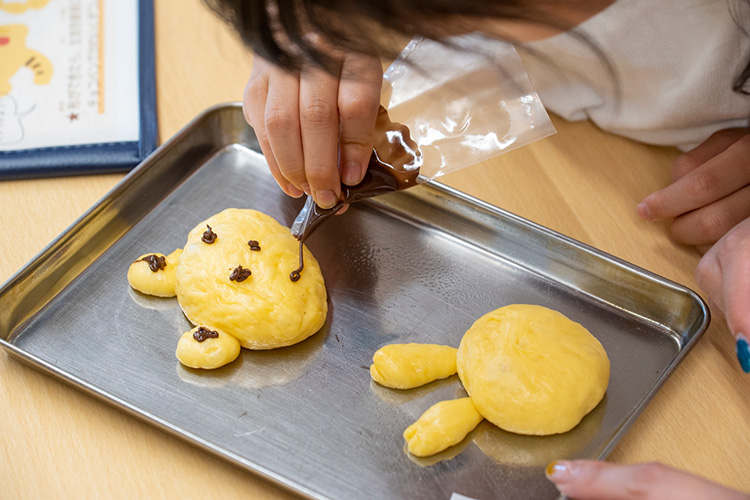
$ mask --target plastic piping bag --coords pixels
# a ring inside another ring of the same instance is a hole
[[[392,120],[406,126],[419,156],[418,161],[412,162],[411,168],[419,168],[418,182],[425,182],[483,161],[555,133],[554,127],[531,83],[513,46],[508,43],[473,34],[439,41],[418,38],[411,41],[397,59],[384,73],[381,103]],[[292,233],[303,242],[317,226],[346,204],[397,189],[364,190],[342,186],[343,199],[332,209],[320,209],[310,196],[292,225]],[[391,142],[403,141],[403,137],[395,134]]]

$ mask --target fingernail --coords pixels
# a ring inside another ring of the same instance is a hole
[[[573,478],[574,472],[572,463],[565,461],[553,461],[545,468],[545,474],[548,479],[556,484],[565,482]]]
[[[337,202],[337,197],[333,191],[327,190],[317,191],[313,196],[319,206],[324,209],[328,208],[332,208]]]
[[[287,187],[287,194],[288,194],[293,197],[297,198],[301,196],[302,196],[303,192],[304,191],[302,191],[292,184],[288,184]]]
[[[748,345],[748,341],[744,334],[738,333],[736,336],[737,341],[736,344],[736,352],[738,360],[742,369],[746,373],[750,373],[750,348]]]
[[[353,185],[357,184],[360,180],[362,174],[361,170],[361,166],[358,162],[354,161],[349,161],[343,166],[342,179],[343,183],[349,185]]]
[[[648,204],[644,201],[643,201],[637,205],[636,209],[639,216],[644,219],[649,220],[653,219],[653,217],[649,208]]]
[[[310,185],[306,183],[302,185],[301,188],[305,194],[309,196],[311,193],[309,186]]]

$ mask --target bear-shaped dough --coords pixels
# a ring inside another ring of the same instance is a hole
[[[576,426],[601,400],[608,386],[610,371],[609,359],[601,343],[583,327],[558,312],[541,306],[516,304],[499,308],[479,318],[465,334],[458,349],[457,366],[459,376],[475,407],[486,419],[504,430],[521,434],[546,435],[566,432]]]
[[[304,268],[298,281],[290,280],[290,273],[298,268],[300,244],[287,229],[270,216],[251,209],[227,209],[201,223],[190,232],[176,271],[175,290],[179,304],[187,318],[195,325],[206,325],[221,330],[238,339],[242,347],[250,349],[269,349],[291,345],[300,342],[316,332],[323,326],[327,315],[327,294],[319,264],[304,245]]]

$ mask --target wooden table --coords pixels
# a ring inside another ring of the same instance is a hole
[[[0,361],[0,497],[19,499],[62,498],[141,499],[208,498],[236,499],[293,498],[290,494],[74,389],[1,354]],[[636,216],[635,205],[648,194],[670,182],[669,163],[678,153],[675,149],[645,146],[601,132],[588,123],[567,123],[555,119],[558,135],[445,178],[449,184],[501,207],[697,290],[693,273],[700,256],[693,248],[675,245],[670,239],[667,223],[645,223]],[[750,378],[742,374],[734,354],[734,343],[724,322],[716,316],[710,329],[644,411],[610,457],[615,462],[659,461],[692,471],[733,487],[750,491]],[[163,141],[171,136],[205,108],[226,101],[240,100],[251,65],[251,57],[198,0],[159,0],[155,2],[159,132]],[[0,226],[8,237],[0,240],[0,281],[4,281],[123,178],[121,174],[0,182]]]

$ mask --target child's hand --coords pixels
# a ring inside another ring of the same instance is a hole
[[[724,487],[697,476],[656,463],[628,465],[619,465],[611,463],[579,460],[555,462],[547,468],[548,478],[555,484],[559,491],[568,497],[580,500],[707,500],[749,500],[750,496]]]
[[[677,241],[698,246],[704,252],[739,222],[750,216],[750,129],[726,129],[714,134],[698,147],[678,157],[673,166],[673,184],[646,197],[638,206],[638,214],[645,219],[673,219],[672,234]]]
[[[382,67],[379,59],[358,55],[346,55],[341,58],[339,74],[333,75],[317,68],[309,67],[298,73],[286,72],[258,57],[254,61],[252,74],[245,90],[243,108],[246,120],[254,128],[272,174],[279,185],[289,196],[300,197],[303,191],[311,195],[322,208],[329,208],[336,204],[340,195],[340,184],[355,185],[363,179],[372,151],[372,136],[379,105],[382,77]]]
[[[743,370],[750,374],[750,350],[747,345],[750,334],[750,224],[750,129],[728,129],[716,133],[696,148],[680,156],[673,165],[673,184],[648,196],[638,207],[638,213],[646,219],[664,219],[673,217],[672,234],[680,242],[697,245],[701,251],[707,251],[697,267],[696,276],[698,284],[705,293],[712,308],[724,314],[731,332],[735,335],[737,356]]]
[[[747,346],[750,335],[750,277],[750,217],[733,228],[708,250],[699,263],[696,271],[697,283],[706,294],[712,309],[721,311],[726,318],[730,330],[736,337],[736,353],[743,371],[750,374],[750,351]]]

